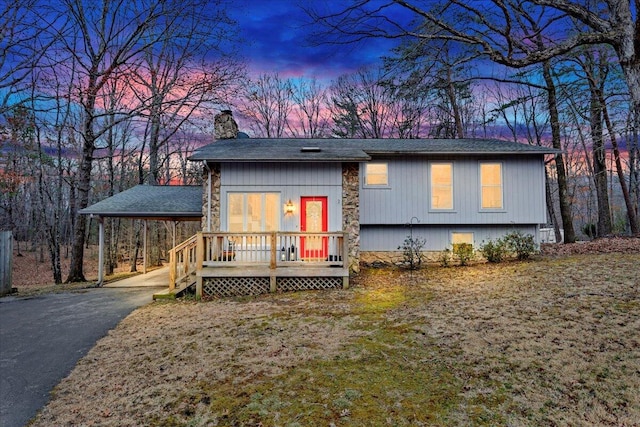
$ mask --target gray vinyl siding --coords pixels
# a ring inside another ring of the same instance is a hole
[[[388,160],[389,185],[385,188],[374,188],[361,185],[360,212],[361,225],[406,224],[413,218],[421,224],[445,225],[450,224],[536,224],[546,223],[546,209],[544,189],[544,169],[542,156],[521,156],[507,157],[503,156],[483,157],[394,158]],[[454,205],[452,210],[440,211],[430,209],[429,163],[433,162],[451,162],[453,166],[453,195]],[[503,170],[503,208],[494,210],[481,210],[479,168],[480,162],[501,162]],[[365,181],[361,175],[361,183]]]
[[[479,225],[439,226],[413,225],[412,230],[407,226],[382,226],[376,225],[362,226],[360,236],[361,251],[396,251],[408,235],[412,232],[414,238],[422,238],[426,239],[425,251],[441,251],[447,248],[451,248],[451,236],[453,232],[473,233],[475,248],[490,239],[497,239],[512,231],[520,231],[526,234],[532,234],[538,244],[539,242],[538,224],[523,224],[518,226],[504,225],[489,225],[483,226]]]
[[[236,186],[247,185],[255,185],[288,186],[303,185],[342,186],[342,168],[340,163],[275,163],[229,163],[221,165],[221,186],[230,185]]]
[[[230,163],[221,165],[221,224],[222,230],[227,230],[227,215],[228,193],[233,192],[247,193],[252,192],[256,193],[268,192],[279,193],[282,206],[290,199],[296,204],[296,213],[292,216],[285,216],[281,205],[280,230],[285,231],[300,231],[300,197],[309,196],[326,196],[328,213],[328,231],[340,231],[342,226],[342,166],[338,163],[273,163]]]

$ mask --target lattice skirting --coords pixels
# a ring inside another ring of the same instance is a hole
[[[221,277],[219,278],[207,278],[203,279],[203,296],[214,297],[224,297],[248,295],[256,295],[270,292],[270,282],[268,277]]]
[[[321,290],[325,289],[342,288],[342,277],[281,277],[277,279],[277,287],[278,291],[288,291],[311,290]]]
[[[216,298],[223,297],[264,294],[270,292],[270,281],[269,277],[218,277],[214,278],[204,278],[202,290],[203,296]],[[342,277],[277,277],[276,282],[277,290],[282,292],[291,291],[314,290],[319,290],[341,288],[343,284]]]

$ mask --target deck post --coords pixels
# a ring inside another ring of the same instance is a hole
[[[148,222],[146,219],[142,222],[144,223],[143,234],[143,274],[147,274],[147,242],[148,226]]]
[[[277,291],[277,281],[276,277],[275,270],[277,266],[277,249],[276,244],[277,240],[276,236],[276,232],[272,232],[270,238],[270,292],[273,293]]]
[[[202,299],[203,287],[203,280],[202,276],[198,275],[196,279],[196,300],[199,301]]]
[[[276,268],[276,260],[277,250],[276,243],[277,241],[275,232],[272,232],[270,236],[270,269],[273,269],[272,270]]]
[[[343,268],[347,270],[347,275],[343,277],[343,289],[349,289],[349,273],[350,275],[349,266],[349,236],[347,232],[344,232],[342,239],[343,249],[342,247]]]
[[[177,274],[177,260],[175,248],[175,244],[174,247],[169,251],[170,256],[169,263],[169,290],[175,290],[175,285]]]
[[[196,245],[196,275],[197,279],[196,284],[196,299],[199,300],[202,298],[202,290],[203,279],[201,274],[203,268],[205,248],[205,244],[203,234],[202,232],[198,232],[196,236],[197,240]]]
[[[98,218],[99,230],[99,245],[98,276],[96,286],[102,286],[104,281],[104,219],[101,217]]]

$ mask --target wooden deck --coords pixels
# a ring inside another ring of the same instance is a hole
[[[196,297],[244,295],[293,290],[322,289],[341,287],[346,288],[349,283],[347,236],[342,232],[314,233],[276,232],[264,233],[237,233],[219,232],[211,233],[199,232],[191,238],[172,249],[170,256],[170,275],[169,290],[196,283]]]

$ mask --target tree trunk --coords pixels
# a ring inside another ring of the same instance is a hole
[[[602,92],[599,92],[600,97],[600,102],[603,107],[603,117],[609,133],[613,151],[617,175],[619,180],[625,203],[631,234],[636,235],[640,233],[640,228],[637,217],[636,208],[632,202],[630,193],[624,173],[624,169],[621,160],[620,153],[612,123],[609,116],[608,111]],[[627,144],[628,150],[631,162],[632,160],[630,144]]]
[[[161,122],[160,124],[161,107],[154,102],[151,111],[151,126],[149,141],[149,170],[148,181],[149,185],[159,185],[160,168],[159,164],[160,132]]]
[[[552,196],[551,188],[547,171],[546,166],[545,167],[545,190],[547,209],[549,217],[554,229],[555,241],[558,242],[562,242],[562,235],[556,216],[556,212],[554,202]]]
[[[84,250],[86,227],[87,219],[85,215],[77,215],[75,223],[74,236],[72,244],[72,248],[69,274],[66,280],[67,283],[76,282],[82,282],[86,281],[83,271]],[[84,209],[88,206],[90,183],[91,178],[92,158],[93,150],[84,154],[78,173],[78,210]]]
[[[457,102],[457,98],[454,85],[451,74],[451,69],[447,67],[447,78],[448,78],[446,91],[448,95],[454,117],[455,131],[457,134],[457,138],[464,139],[464,131],[463,122],[461,116],[460,107]]]
[[[567,177],[563,154],[556,154],[555,161],[557,176],[559,193],[560,211],[564,232],[564,243],[574,243],[576,239],[573,224],[569,199]],[[547,61],[543,63],[543,74],[547,88],[548,100],[548,104],[552,134],[552,143],[554,148],[562,150],[561,140],[560,125],[559,115],[557,107],[557,99],[555,87],[551,73],[551,64]]]
[[[606,160],[602,124],[602,106],[596,89],[590,82],[590,122],[592,141],[593,167],[594,182],[596,193],[598,218],[597,223],[596,236],[601,237],[606,236],[611,234],[611,214],[608,193]]]
[[[627,144],[629,156],[629,179],[630,197],[634,212],[637,219],[639,214],[638,209],[640,205],[640,156],[638,130],[637,128],[632,128],[627,137]]]
[[[93,154],[95,149],[94,120],[95,105],[96,93],[95,74],[90,74],[88,97],[84,113],[86,117],[84,123],[82,158],[78,169],[77,190],[78,211],[87,207],[89,202],[89,195],[91,184],[91,175],[93,163]],[[87,228],[87,221],[85,215],[78,215],[76,219],[70,264],[70,270],[66,282],[82,282],[86,281],[83,271],[84,251],[85,235]]]
[[[132,225],[135,230],[134,244],[133,253],[130,257],[130,272],[137,272],[137,259],[141,243],[140,240],[140,228],[136,226],[136,222],[132,220]]]

